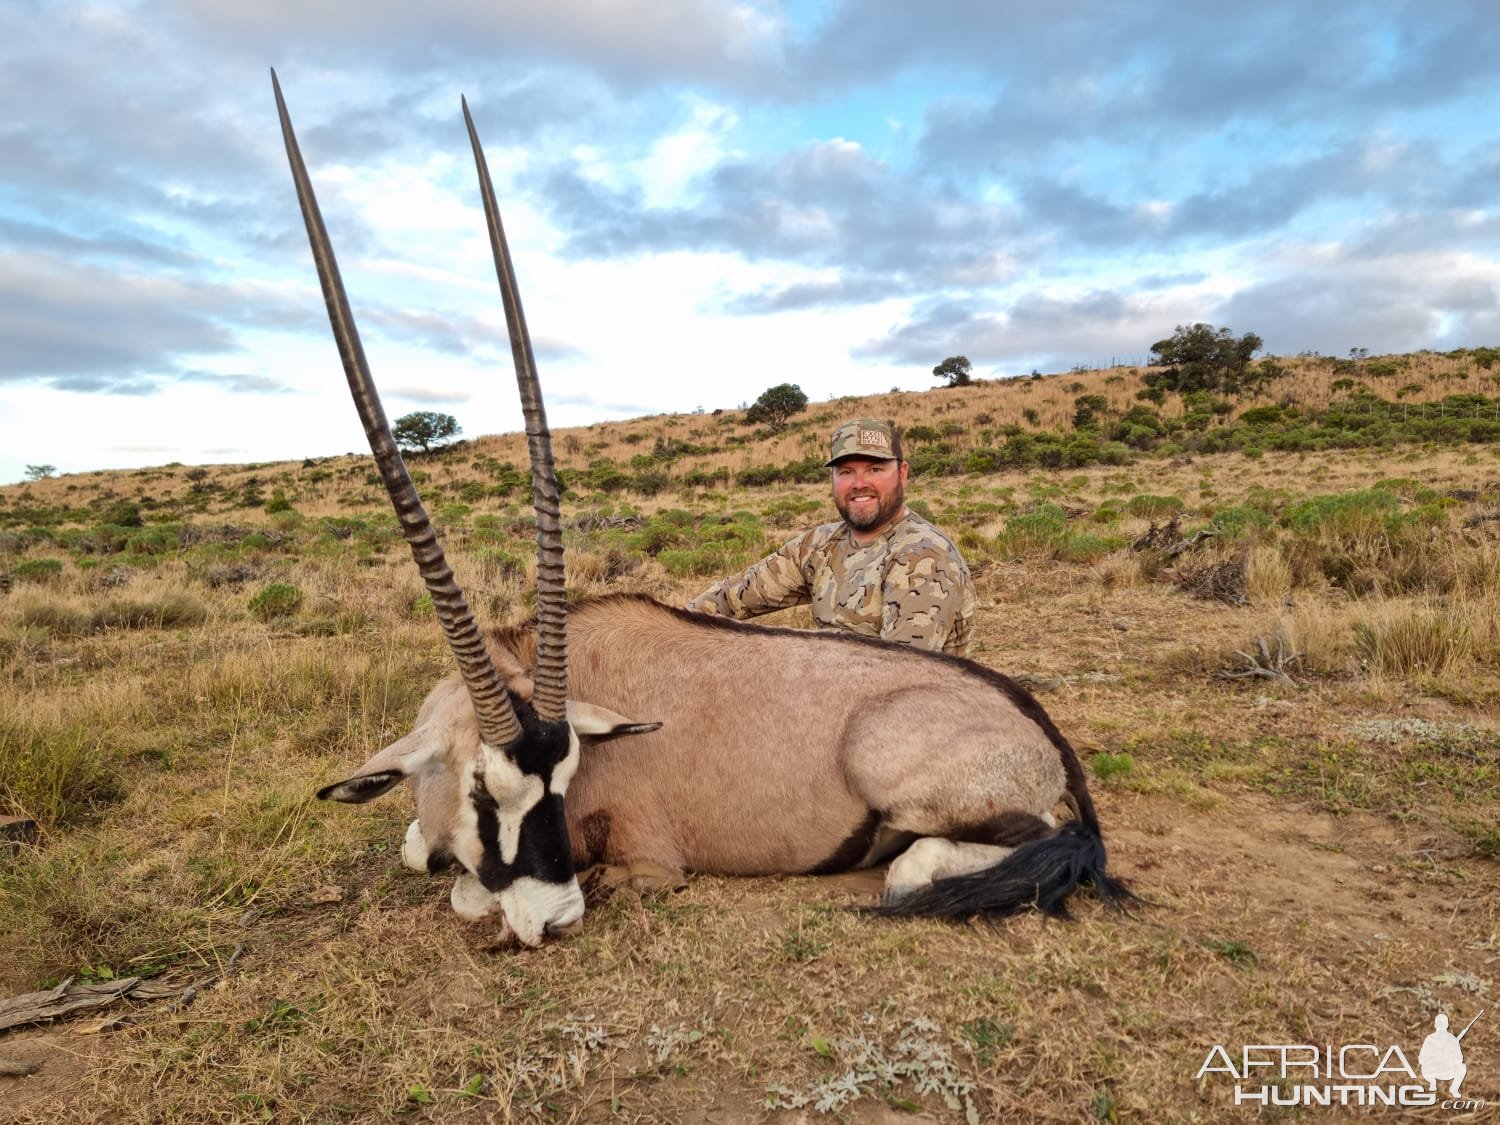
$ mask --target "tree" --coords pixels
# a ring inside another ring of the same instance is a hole
[[[1178,326],[1172,336],[1151,345],[1152,364],[1170,368],[1167,372],[1146,377],[1148,385],[1164,385],[1167,389],[1185,393],[1204,390],[1233,394],[1245,388],[1249,360],[1262,346],[1262,338],[1250,332],[1236,339],[1228,327],[1215,330],[1203,322],[1189,326]]]
[[[48,464],[26,465],[24,476],[27,481],[37,481],[54,475],[57,470],[55,465]]]
[[[425,453],[431,453],[433,445],[443,443],[461,433],[461,429],[454,416],[444,413],[420,410],[398,418],[392,426],[392,433],[399,447],[407,451],[419,448]]]
[[[1075,412],[1073,418],[1074,429],[1081,429],[1095,424],[1105,414],[1109,411],[1109,401],[1106,396],[1099,394],[1083,394],[1075,398]]]
[[[953,387],[971,385],[971,364],[966,356],[949,356],[931,370],[935,377],[947,379],[947,386]]]
[[[766,389],[746,411],[745,422],[751,424],[768,424],[774,432],[785,428],[788,420],[792,415],[806,409],[808,398],[798,385],[785,383]]]

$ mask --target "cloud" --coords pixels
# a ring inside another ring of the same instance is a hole
[[[899,277],[922,283],[982,284],[1002,279],[1013,269],[1010,247],[1021,239],[1006,208],[966,199],[954,191],[892,169],[850,141],[820,141],[771,158],[726,160],[705,177],[701,198],[691,207],[648,207],[638,188],[611,189],[564,166],[553,171],[542,194],[558,227],[568,233],[568,250],[595,258],[686,250],[735,253],[751,261],[774,261]]]
[[[397,384],[387,388],[383,395],[390,398],[401,398],[411,402],[423,405],[450,405],[468,402],[473,397],[471,392],[461,390]]]
[[[1500,340],[1500,266],[1457,253],[1421,251],[1375,258],[1339,253],[1300,263],[1297,268],[1240,289],[1214,309],[1216,321],[1261,334],[1269,351],[1287,355],[1309,350],[1339,355],[1351,347],[1363,347],[1376,354],[1406,352],[1425,347],[1449,348],[1481,346]]]
[[[783,25],[774,10],[726,0],[654,0],[650,3],[611,3],[600,0],[557,0],[543,5],[524,0],[436,0],[417,6],[401,0],[366,0],[352,16],[347,6],[330,0],[177,0],[166,7],[189,34],[221,51],[270,57],[304,54],[322,60],[377,60],[403,68],[433,69],[483,61],[487,68],[544,58],[582,65],[625,85],[691,79],[711,81],[738,74],[753,76],[775,55]]]
[[[908,321],[854,349],[855,356],[890,363],[935,364],[945,356],[959,354],[969,357],[977,372],[1015,374],[1028,369],[1059,370],[1081,363],[1104,364],[1125,353],[1146,354],[1150,343],[1168,334],[1173,323],[1193,320],[1194,301],[1177,291],[1145,296],[1127,291],[1098,289],[1067,296],[1025,295],[1002,307],[977,301],[944,301],[923,307]]]
[[[179,353],[210,354],[231,349],[231,335],[202,312],[203,292],[193,287],[156,277],[127,276],[90,266],[61,262],[28,254],[0,253],[0,337],[6,344],[0,351],[0,381],[41,378],[70,379],[72,388],[138,393],[144,377],[157,378],[172,367]]]
[[[294,389],[285,381],[261,374],[202,371],[183,371],[176,374],[174,382],[183,383],[201,383],[228,393],[254,395],[291,393]]]
[[[788,311],[864,304],[906,294],[910,290],[902,278],[883,275],[860,275],[842,273],[836,277],[765,288],[731,298],[725,305],[726,311],[749,315],[760,315]]]

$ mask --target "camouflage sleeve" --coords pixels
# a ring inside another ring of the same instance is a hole
[[[881,634],[883,638],[953,655],[968,655],[976,602],[967,568],[954,547],[944,541],[925,539],[912,544],[897,554],[887,571],[883,591],[884,598]]]
[[[812,536],[811,531],[795,538],[775,552],[740,572],[719,581],[687,604],[689,610],[710,615],[745,619],[808,602],[810,598],[810,587],[807,575],[806,560]]]

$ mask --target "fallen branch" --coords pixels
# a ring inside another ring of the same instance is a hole
[[[233,972],[244,948],[239,945],[219,970],[200,980],[186,984],[130,977],[94,984],[75,985],[71,977],[51,989],[0,1000],[0,1032],[18,1026],[49,1021],[77,1012],[104,1007],[128,998],[134,1001],[154,1001],[176,998],[179,1008],[191,1004],[200,991]]]
[[[1288,650],[1284,637],[1278,632],[1276,639],[1276,649],[1274,656],[1265,637],[1258,635],[1255,639],[1259,656],[1237,649],[1234,654],[1246,660],[1247,668],[1237,671],[1224,670],[1218,673],[1219,678],[1234,680],[1249,678],[1262,678],[1284,682],[1293,686],[1300,686],[1286,671],[1287,666],[1301,659],[1302,653]]]
[[[1180,539],[1167,548],[1165,553],[1167,558],[1175,558],[1206,540],[1215,537],[1216,532],[1210,529],[1201,529],[1189,538]]]

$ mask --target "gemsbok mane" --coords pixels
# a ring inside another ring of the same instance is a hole
[[[998,917],[1031,909],[1066,917],[1066,898],[1087,883],[1112,907],[1135,897],[1109,874],[1098,818],[1076,753],[1038,702],[1016,682],[978,663],[852,635],[764,627],[693,614],[639,595],[611,595],[566,606],[558,488],[538,376],[504,230],[474,121],[463,101],[528,434],[538,541],[537,614],[532,626],[479,630],[391,436],[274,69],[272,81],[289,161],[338,350],[370,447],[459,669],[426,696],[411,731],[317,796],[359,804],[410,780],[418,811],[401,848],[406,865],[429,874],[457,868],[451,904],[466,919],[494,918],[525,945],[578,930],[585,905],[574,871],[599,862],[675,878],[689,871],[743,876],[831,872],[891,862],[879,914]],[[1053,810],[1062,803],[1072,818],[1059,826]]]

